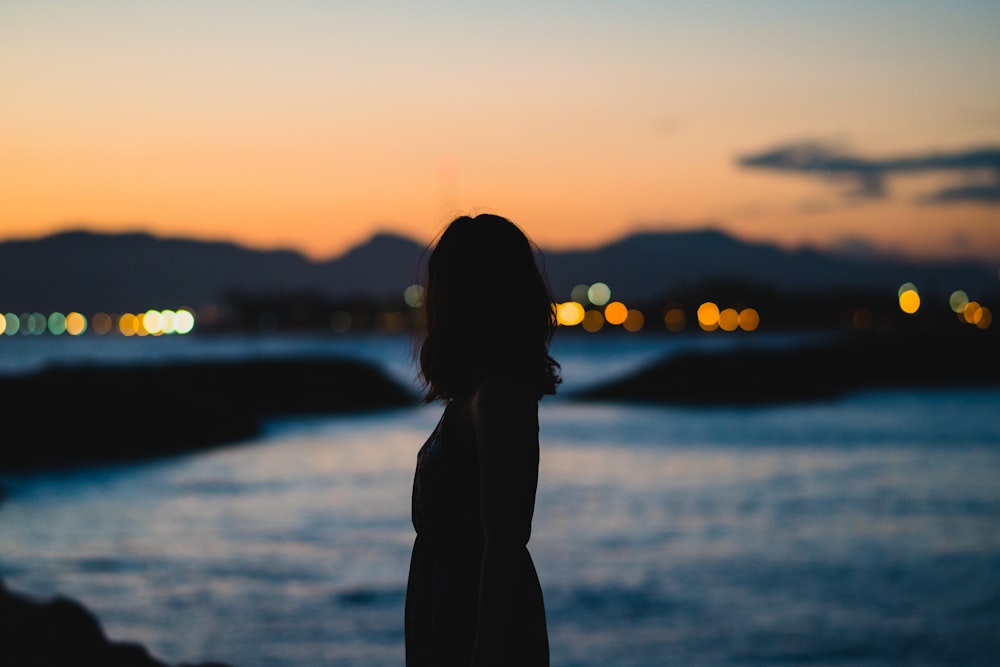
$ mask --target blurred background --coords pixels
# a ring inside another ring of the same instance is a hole
[[[69,594],[95,611],[111,638],[139,641],[168,662],[217,659],[235,665],[402,664],[402,602],[410,547],[409,496],[416,453],[441,410],[422,403],[412,352],[425,250],[455,215],[491,212],[516,221],[535,242],[558,303],[553,353],[563,366],[564,386],[541,404],[543,458],[532,550],[546,591],[554,665],[990,665],[1000,649],[1000,394],[994,316],[1000,297],[1000,6],[990,2],[479,2],[66,2],[0,4],[0,394],[6,409],[0,479],[0,576],[9,588],[40,596]],[[477,305],[503,317],[508,294],[489,294]]]

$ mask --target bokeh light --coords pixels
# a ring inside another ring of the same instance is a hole
[[[73,311],[67,314],[65,319],[66,331],[69,335],[78,336],[86,332],[87,328],[87,321],[85,316],[78,312]]]
[[[686,317],[683,310],[679,307],[669,307],[664,314],[664,323],[667,329],[673,332],[678,332],[683,330],[686,325]]]
[[[424,287],[418,284],[410,284],[404,291],[403,295],[404,301],[409,307],[414,309],[422,307],[424,296]]]
[[[744,308],[739,312],[738,319],[738,324],[741,329],[748,332],[754,331],[759,327],[760,321],[760,317],[758,311],[753,308]]]
[[[719,328],[725,331],[735,331],[739,326],[739,314],[734,308],[726,308],[719,312],[718,319]]]
[[[582,305],[588,301],[588,295],[589,286],[585,284],[577,284],[571,291],[570,299]]]
[[[698,307],[697,314],[699,325],[704,331],[713,331],[717,329],[719,325],[719,316],[720,314],[718,306],[712,302],[705,302]]]
[[[608,303],[611,297],[611,291],[608,285],[602,282],[596,282],[590,286],[587,292],[587,298],[594,306],[602,306]]]
[[[591,309],[592,310],[587,310],[581,323],[582,327],[587,331],[592,333],[602,330],[604,323],[604,317],[600,311]]]
[[[956,313],[961,313],[969,302],[969,298],[965,291],[961,290],[956,290],[949,296],[949,304],[952,310]]]
[[[47,320],[47,328],[50,333],[54,335],[62,335],[66,330],[66,318],[64,314],[59,312],[51,312]]]
[[[91,317],[91,326],[94,332],[100,335],[105,335],[112,331],[114,325],[112,316],[104,312],[100,312]]]
[[[581,304],[575,301],[569,301],[557,305],[557,322],[563,326],[575,326],[579,324],[584,320],[585,310]]]
[[[920,307],[920,296],[915,286],[911,283],[905,283],[898,289],[898,300],[900,309],[905,313],[910,314],[916,313]]]
[[[193,312],[185,308],[176,310],[174,317],[174,329],[179,334],[188,334],[195,328],[195,318]]]
[[[992,316],[991,311],[987,306],[983,306],[979,309],[977,321],[975,323],[978,328],[982,329],[986,329],[992,324]]]
[[[605,307],[604,316],[608,324],[615,325],[620,325],[624,323],[628,315],[628,309],[621,301],[615,301],[610,303]]]
[[[629,309],[622,326],[629,332],[639,332],[644,326],[645,322],[645,318],[642,312],[636,309]]]

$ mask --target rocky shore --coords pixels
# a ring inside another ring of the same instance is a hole
[[[78,665],[82,667],[173,667],[168,663],[155,657],[141,644],[125,641],[112,641],[107,637],[101,624],[94,614],[76,600],[63,596],[46,599],[37,599],[9,590],[0,579],[0,664],[21,667],[72,667]],[[224,662],[180,663],[175,667],[229,667]]]
[[[177,362],[159,365],[91,365],[51,366],[34,374],[0,377],[0,404],[4,407],[3,431],[6,444],[0,454],[0,472],[149,458],[191,451],[252,438],[258,434],[264,417],[294,414],[327,414],[398,407],[419,403],[419,397],[373,365],[350,359],[320,358],[291,358],[242,361]]]
[[[947,332],[939,330],[884,333],[868,332],[848,334],[825,343],[799,347],[743,348],[709,352],[691,352],[667,358],[626,377],[575,393],[573,399],[674,404],[737,405],[823,400],[863,389],[899,387],[944,387],[1000,385],[1000,334],[967,326]]]

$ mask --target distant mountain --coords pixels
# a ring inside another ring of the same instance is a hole
[[[398,299],[407,286],[418,280],[424,245],[406,237],[381,233],[332,260],[317,262],[291,250],[261,251],[229,243],[158,237],[144,233],[107,234],[85,231],[71,231],[31,240],[0,242],[0,312],[55,311],[122,312],[224,303],[231,293],[272,296],[310,294],[332,299]],[[973,262],[924,263],[876,257],[852,257],[813,250],[788,251],[773,245],[745,242],[716,230],[637,233],[595,249],[543,252],[544,265],[558,300],[568,299],[574,285],[602,281],[611,286],[614,297],[635,302],[656,299],[675,290],[715,281],[757,284],[782,291],[895,288],[909,280],[926,293],[964,289],[974,298],[997,290],[996,268]]]
[[[823,291],[850,289],[896,289],[905,282],[913,282],[925,293],[949,292],[959,288],[978,293],[997,290],[996,268],[973,262],[920,262],[873,256],[857,257],[808,249],[789,251],[774,245],[745,242],[716,229],[688,231],[636,233],[594,250],[545,254],[545,262],[554,290],[566,299],[575,284],[602,281],[611,286],[613,295],[625,299],[644,300],[686,287],[693,287],[710,282],[750,283],[768,287],[780,292]]]

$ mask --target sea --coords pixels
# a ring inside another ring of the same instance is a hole
[[[1000,666],[1000,387],[878,389],[851,393],[833,400],[736,407],[577,402],[572,391],[626,374],[682,350],[740,345],[794,345],[817,335],[564,335],[558,331],[551,350],[563,368],[564,386],[540,404],[541,463],[530,548],[545,596],[552,665],[560,667],[655,666]],[[153,461],[0,476],[0,576],[9,589],[42,599],[69,595],[95,612],[110,640],[139,642],[166,663],[218,661],[237,667],[403,666],[403,606],[413,533],[409,501],[416,454],[441,414],[440,404],[421,405],[348,414],[272,418],[254,439]],[[135,338],[0,337],[0,373],[26,372],[53,362],[129,363],[161,359],[321,355],[367,359],[417,391],[410,339],[404,335],[272,336],[201,335]],[[185,437],[185,422],[149,424]]]

